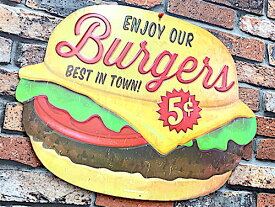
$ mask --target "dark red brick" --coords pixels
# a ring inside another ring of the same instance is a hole
[[[246,11],[257,14],[262,15],[263,7],[263,0],[252,0],[254,1],[248,0],[207,0],[213,2],[218,3],[232,7],[236,9],[238,9]]]
[[[253,110],[254,111],[259,111],[259,97],[260,93],[259,90],[251,88],[240,87],[239,90],[239,94],[240,98],[243,102],[249,106],[249,108]]]
[[[253,151],[252,148],[252,143],[255,141],[251,141],[250,143],[244,146],[243,152],[242,159],[247,160],[251,160],[252,158]]]
[[[259,144],[258,145],[257,153],[256,158],[258,159],[262,159],[275,160],[275,139],[268,139],[264,140],[260,140]]]
[[[141,6],[146,8],[150,8],[161,4],[162,2],[162,0],[118,0],[124,2],[125,2],[129,4]]]
[[[242,37],[224,32],[219,31],[211,29],[206,29],[210,32],[220,40],[227,48],[232,55],[243,58],[253,60],[260,62],[263,62],[264,55],[265,51],[264,50],[265,46],[263,42],[255,39]]]
[[[275,72],[274,68],[270,67],[253,64],[241,61],[236,61],[236,65],[238,76],[238,80],[241,82],[243,82],[256,85],[258,86],[262,86],[270,88],[275,88]]]
[[[257,207],[274,207],[275,205],[275,194],[261,193],[258,194],[257,203]]]
[[[101,194],[97,194],[95,204],[99,206],[110,207],[173,207],[173,202],[159,202],[149,201],[135,200],[122,198],[105,195]]]
[[[33,167],[37,167],[42,165],[41,163],[36,156],[33,150],[30,142],[29,139],[25,138],[17,137],[4,137],[0,136],[0,159],[12,160],[25,164],[29,165]]]
[[[193,19],[216,25],[222,27],[230,29],[233,29],[234,21],[234,10],[209,3],[204,1],[198,0],[169,0],[168,11],[168,12],[179,15],[187,17]]]
[[[19,81],[18,74],[17,72],[13,72],[5,70],[0,68],[0,95],[14,95],[15,93],[15,91]]]
[[[274,118],[262,117],[257,117],[257,133],[258,135],[262,135],[271,137],[275,137],[275,120]]]

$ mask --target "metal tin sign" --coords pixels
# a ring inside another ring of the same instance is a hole
[[[101,5],[81,9],[70,15],[59,24],[52,33],[48,45],[44,63],[25,67],[20,70],[20,81],[16,94],[18,101],[25,102],[23,119],[25,129],[31,138],[34,149],[44,165],[57,176],[71,183],[93,191],[129,198],[157,200],[173,200],[194,198],[214,191],[223,185],[240,160],[242,147],[250,142],[256,132],[256,122],[253,112],[239,100],[237,76],[234,61],[222,43],[210,33],[200,27],[167,15],[162,16],[150,11],[122,6]]]

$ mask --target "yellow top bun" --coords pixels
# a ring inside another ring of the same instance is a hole
[[[101,5],[81,9],[73,13],[63,20],[54,30],[49,40],[44,63],[25,67],[20,70],[20,77],[26,79],[52,82],[89,97],[95,102],[103,107],[108,109],[124,119],[134,126],[155,149],[162,154],[166,154],[178,146],[224,125],[237,117],[254,117],[253,112],[238,99],[238,85],[235,65],[231,56],[223,44],[209,32],[197,26],[167,15],[159,18],[157,13],[123,6],[110,5],[106,6]],[[161,106],[157,105],[162,101],[162,96],[166,96],[168,92],[175,90],[179,91],[190,92],[199,103],[201,117],[193,127],[185,132],[182,130],[178,132],[165,127],[158,111]],[[153,65],[157,56],[166,50],[171,54],[177,54],[176,58],[168,72],[165,79],[164,72],[169,61],[168,54],[158,63],[154,78],[151,71],[145,74],[140,73],[138,69],[145,55],[144,50],[131,66],[121,70],[115,65],[109,66],[103,63],[105,55],[116,38],[122,40],[108,62],[112,62],[118,57],[128,41],[133,43],[125,59],[121,64],[125,65],[131,61],[141,48],[141,42],[146,41],[145,49],[150,53],[148,62],[143,69],[144,73]],[[140,83],[140,88],[133,90],[126,90],[116,85],[116,81],[118,77],[125,80],[134,80]],[[104,33],[106,37],[99,40],[99,44],[102,44],[102,54],[94,62],[90,60],[98,54],[99,48],[94,39],[88,38],[84,42],[85,34],[102,37]],[[186,70],[192,67],[192,61],[185,65],[185,71],[179,72],[180,65],[190,56],[197,60],[197,67],[191,72]],[[180,45],[177,38],[180,34],[190,35],[190,44],[186,44],[186,40]],[[204,80],[210,69],[206,68],[202,71],[206,60],[213,70],[208,82]],[[104,84],[100,83],[97,79],[98,73],[107,74]],[[158,89],[153,83],[148,86],[149,81],[160,79],[164,78]],[[136,32],[134,27],[131,32],[132,22],[140,20],[140,27]],[[148,20],[148,28],[151,27],[151,33],[141,34],[146,25]],[[69,55],[70,51],[78,47],[78,51],[73,54]],[[86,71],[84,75],[84,69],[80,78],[80,72],[83,67]],[[209,87],[220,75],[221,75],[214,85]],[[226,75],[221,72],[225,67],[229,70],[223,71]],[[190,78],[195,80],[186,83]],[[180,76],[185,82],[179,81]],[[84,44],[80,46],[82,38]],[[69,42],[72,48],[67,47]],[[156,30],[153,35],[154,26]],[[68,67],[71,73],[67,72]]]

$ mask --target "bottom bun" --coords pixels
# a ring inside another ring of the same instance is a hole
[[[206,180],[179,178],[169,181],[158,178],[145,178],[139,173],[116,172],[103,168],[95,168],[84,165],[74,163],[67,157],[58,155],[53,149],[48,149],[43,146],[43,142],[30,136],[33,148],[36,154],[45,167],[60,178],[70,183],[85,189],[101,193],[115,196],[135,199],[167,201],[168,200],[183,200],[195,198],[206,195],[219,189],[228,179],[232,171],[229,171],[220,175],[215,175]]]

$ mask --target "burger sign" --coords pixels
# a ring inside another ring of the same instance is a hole
[[[80,9],[67,17],[53,31],[49,41],[44,62],[39,64],[21,68],[19,72],[20,80],[15,97],[24,104],[23,117],[23,124],[38,157],[46,168],[65,181],[89,190],[121,197],[149,200],[175,200],[195,198],[215,191],[225,183],[241,159],[243,146],[251,141],[256,131],[256,121],[253,112],[239,99],[236,69],[232,58],[222,43],[204,29],[173,17],[126,6],[102,5]]]

